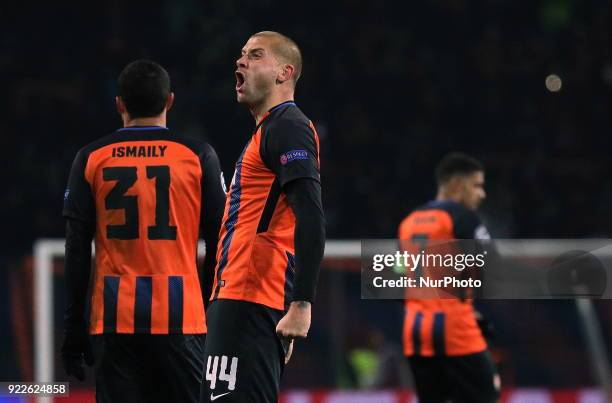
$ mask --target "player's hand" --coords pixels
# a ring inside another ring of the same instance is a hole
[[[62,361],[66,375],[72,376],[81,381],[85,380],[85,372],[83,364],[83,360],[88,366],[94,365],[94,357],[92,348],[87,331],[84,327],[78,330],[65,331],[63,343],[62,342],[61,355]]]
[[[311,303],[306,301],[295,301],[290,304],[289,309],[285,316],[280,320],[276,328],[276,332],[279,337],[291,340],[295,338],[306,338],[311,324]]]

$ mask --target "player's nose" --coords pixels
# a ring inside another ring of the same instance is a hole
[[[239,67],[246,67],[246,55],[242,55],[241,57],[236,60],[236,66]]]

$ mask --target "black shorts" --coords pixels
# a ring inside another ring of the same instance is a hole
[[[415,382],[419,403],[442,403],[450,400],[454,403],[489,403],[496,402],[499,398],[499,378],[489,352],[484,352],[462,356],[446,356],[426,357],[414,356],[408,358]]]
[[[167,402],[198,403],[203,371],[203,365],[205,334],[194,335],[172,334],[168,335],[130,334],[106,334],[93,337],[95,353],[96,401],[102,403]]]
[[[201,402],[232,403],[276,403],[278,399],[280,381],[284,366],[285,347],[276,334],[276,325],[283,315],[283,311],[275,310],[259,304],[225,299],[212,301],[207,311],[208,334],[205,349],[205,364],[204,379],[202,383]]]

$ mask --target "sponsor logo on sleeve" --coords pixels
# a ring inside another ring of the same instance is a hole
[[[297,160],[308,160],[308,152],[305,150],[293,150],[288,152],[281,155],[280,157],[280,161],[282,165],[285,165],[290,162]]]

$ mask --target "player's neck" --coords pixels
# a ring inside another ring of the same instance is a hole
[[[126,116],[122,116],[124,127],[143,126],[155,126],[166,127],[167,122],[165,113],[161,114],[161,115],[153,117],[133,118],[133,119]]]
[[[457,203],[462,204],[461,202],[461,198],[458,194],[449,192],[446,192],[442,190],[441,190],[437,192],[436,200],[439,201],[453,201]]]
[[[285,93],[283,94],[279,94],[275,96],[271,96],[263,102],[257,105],[254,105],[249,108],[252,116],[255,120],[256,124],[260,123],[268,111],[275,106],[285,102],[294,100],[293,93]]]

